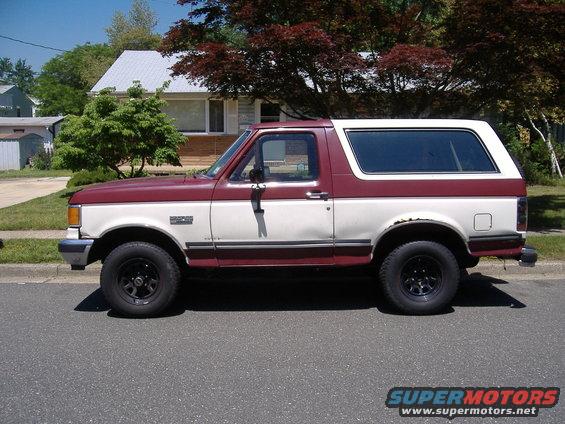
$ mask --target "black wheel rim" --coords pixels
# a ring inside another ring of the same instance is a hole
[[[401,286],[404,293],[412,299],[418,301],[428,301],[438,293],[442,284],[442,272],[440,263],[433,257],[425,255],[422,255],[413,257],[406,261],[401,271]]]
[[[119,268],[117,274],[117,283],[120,295],[123,299],[130,303],[137,305],[142,305],[150,303],[157,295],[160,290],[161,286],[160,278],[157,266],[152,262],[144,258],[133,258],[124,262]]]

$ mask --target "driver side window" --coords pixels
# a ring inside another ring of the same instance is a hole
[[[263,169],[266,182],[291,182],[310,181],[318,178],[318,156],[315,135],[308,133],[293,133],[283,134],[268,134],[259,138],[256,143],[241,161],[230,177],[230,181],[249,182],[249,172],[253,169]]]

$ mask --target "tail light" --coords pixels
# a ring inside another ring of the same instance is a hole
[[[517,203],[517,231],[527,231],[528,211],[528,206],[527,197],[519,197]]]

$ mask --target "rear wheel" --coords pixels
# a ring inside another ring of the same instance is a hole
[[[434,313],[440,311],[449,305],[457,290],[460,276],[459,266],[453,254],[444,246],[438,243],[429,241],[418,241],[405,244],[397,248],[389,254],[383,263],[380,270],[380,279],[386,296],[393,306],[405,313],[417,315]]]
[[[101,287],[108,302],[115,311],[127,316],[153,316],[162,313],[174,300],[177,293],[180,281],[180,272],[177,264],[165,250],[153,244],[142,242],[130,242],[117,247],[109,254],[104,263],[101,273]]]

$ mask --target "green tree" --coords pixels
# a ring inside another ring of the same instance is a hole
[[[167,103],[160,98],[161,90],[148,97],[138,81],[127,91],[128,99],[120,100],[108,89],[103,90],[87,104],[83,116],[71,116],[67,118],[64,125],[55,140],[55,154],[53,160],[54,167],[67,168],[76,171],[81,169],[94,170],[101,167],[116,172],[121,179],[142,176],[145,165],[160,165],[166,163],[179,166],[178,148],[185,142],[185,137],[173,126],[173,120],[160,111]],[[129,172],[122,171],[123,166],[129,166]]]
[[[3,57],[1,58],[0,59],[0,83],[5,84],[7,84],[9,80],[11,74],[13,70],[13,65],[11,61],[8,57]]]
[[[33,94],[42,102],[39,113],[43,116],[72,114],[81,115],[88,100],[87,93],[110,66],[114,60],[114,54],[113,49],[106,45],[100,44],[85,44],[74,48],[70,51],[56,56],[44,65],[41,72],[36,81],[37,84]]]
[[[119,11],[114,14],[111,25],[106,30],[110,46],[114,49],[117,56],[125,50],[154,50],[160,45],[161,39],[161,35],[152,32],[157,24],[157,20],[155,12],[150,8],[145,0],[134,0],[131,8],[127,16],[123,13]]]
[[[18,59],[14,65],[9,58],[5,57],[0,59],[0,82],[6,84],[11,84],[15,85],[27,94],[31,93],[35,82],[35,75],[30,65],[27,65],[25,59]]]

